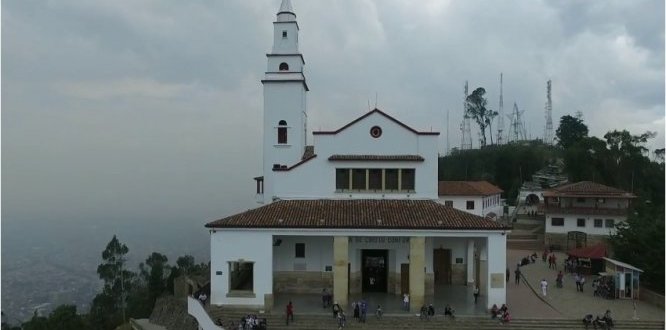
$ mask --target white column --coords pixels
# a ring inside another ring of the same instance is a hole
[[[468,239],[467,244],[467,281],[468,285],[470,285],[474,283],[474,251],[475,247],[474,240],[472,239]]]
[[[506,274],[506,238],[505,234],[499,233],[494,234],[490,234],[487,239],[487,299],[487,308],[491,308],[493,304],[500,306],[506,302],[506,282],[505,278]]]

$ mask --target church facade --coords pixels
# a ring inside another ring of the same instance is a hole
[[[381,292],[398,295],[408,293],[411,298],[411,309],[416,310],[439,289],[451,285],[479,285],[482,299],[488,307],[506,302],[506,233],[510,229],[497,222],[438,203],[438,132],[417,130],[379,109],[372,110],[336,130],[312,132],[312,144],[307,143],[307,93],[309,89],[303,69],[306,62],[298,47],[299,27],[290,0],[283,0],[275,21],[272,50],[267,56],[267,69],[263,80],[264,100],[263,175],[256,177],[257,199],[263,206],[208,223],[211,243],[211,304],[271,308],[275,295],[283,293],[320,293],[324,287],[332,290],[335,300],[343,306],[347,306],[349,295],[366,292]]]

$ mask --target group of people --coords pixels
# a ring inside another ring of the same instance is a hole
[[[612,277],[608,277],[604,276],[592,282],[592,286],[594,290],[593,295],[601,297],[607,299],[613,299],[615,291],[615,284]]]
[[[614,322],[611,316],[610,310],[607,310],[603,317],[600,317],[598,314],[595,319],[592,314],[586,314],[582,320],[586,330],[591,324],[594,329],[610,329],[614,326]]]
[[[365,323],[367,319],[367,317],[368,303],[364,300],[366,299],[363,299],[357,302],[352,302],[353,315],[354,319],[355,319],[359,322]],[[378,309],[381,309],[381,306],[378,306]]]
[[[434,317],[436,313],[433,304],[429,304],[428,306],[424,305],[420,308],[420,312],[419,315],[420,319],[425,320],[423,319],[428,320],[433,317]],[[446,304],[444,308],[444,316],[453,319],[455,318],[455,310],[450,304]]]
[[[511,321],[511,316],[508,310],[507,304],[503,304],[499,309],[496,304],[493,304],[493,305],[491,309],[491,318],[494,319],[499,319],[501,323],[506,323],[510,321]]]
[[[253,314],[249,314],[243,317],[242,317],[239,323],[238,330],[263,330],[267,329],[267,322],[265,318],[260,318],[256,316],[258,315]]]

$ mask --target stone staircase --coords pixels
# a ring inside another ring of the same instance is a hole
[[[513,228],[511,233],[507,237],[507,249],[518,250],[527,250],[534,251],[538,253],[544,249],[543,230],[543,223],[531,221],[530,220],[523,222],[519,219],[518,221],[512,224]]]
[[[471,317],[461,316],[451,320],[440,315],[436,316],[429,321],[421,320],[416,316],[408,315],[385,315],[380,321],[373,316],[368,316],[367,323],[359,323],[352,318],[348,316],[346,328],[353,329],[440,329],[480,330],[501,329],[533,329],[537,330],[542,329],[556,330],[561,329],[583,329],[582,320],[556,319],[541,320],[535,319],[515,319],[507,324],[500,324],[498,321],[483,317]],[[262,318],[267,318],[268,329],[289,329],[293,330],[320,329],[337,329],[336,320],[329,314],[319,314],[295,315],[295,321],[287,325],[285,321],[284,315],[274,314],[257,314]],[[664,322],[642,320],[636,321],[626,320],[628,321],[619,320],[613,329],[620,330],[649,330],[664,329]],[[213,319],[221,318],[224,323],[225,329],[231,329],[230,321],[234,321],[236,330],[239,319],[250,312],[223,310],[218,309],[210,313]]]

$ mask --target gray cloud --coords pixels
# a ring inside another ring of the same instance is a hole
[[[58,1],[2,1],[2,56],[3,220],[78,218],[82,220],[108,215],[150,223],[188,221],[198,224],[254,206],[252,177],[261,174],[262,77],[272,42],[272,22],[280,0],[176,2],[132,1],[93,2],[81,0]],[[442,130],[440,151],[445,152],[445,112],[450,111],[450,147],[458,146],[463,84],[468,79],[471,88],[486,87],[491,107],[497,108],[500,71],[504,73],[505,113],[510,112],[514,99],[524,111],[532,137],[542,136],[546,80],[553,79],[554,119],[581,110],[593,134],[600,136],[610,129],[653,130],[660,134],[651,147],[664,147],[664,1],[462,1],[347,1],[323,2],[293,0],[301,30],[300,45],[306,61],[311,129],[337,128],[365,112],[377,93],[379,107],[420,129]]]

